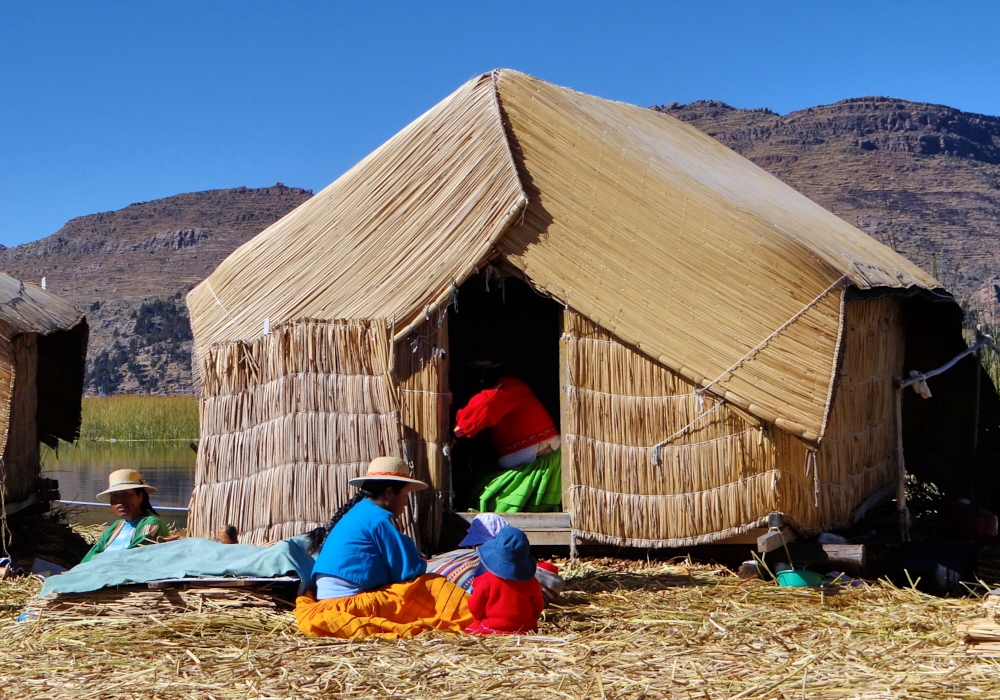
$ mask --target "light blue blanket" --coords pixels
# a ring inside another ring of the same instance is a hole
[[[190,538],[130,549],[102,553],[62,574],[49,577],[42,587],[41,596],[56,593],[83,593],[117,585],[191,576],[271,577],[295,574],[300,578],[300,594],[310,585],[314,558],[306,553],[306,536],[299,536],[265,547],[238,544],[229,545],[198,538]]]

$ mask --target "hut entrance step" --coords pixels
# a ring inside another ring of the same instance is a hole
[[[571,537],[570,513],[502,513],[501,515],[513,526],[518,528],[525,532],[530,543],[537,546],[569,546]],[[453,513],[467,525],[479,514],[468,512]],[[457,533],[459,541],[465,533],[459,525]],[[452,523],[457,526],[459,524],[453,520]]]

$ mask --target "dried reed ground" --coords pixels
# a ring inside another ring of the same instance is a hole
[[[568,586],[560,605],[547,610],[538,637],[454,637],[425,635],[406,641],[349,642],[304,638],[289,613],[244,612],[173,616],[42,619],[29,623],[13,622],[25,600],[39,590],[37,582],[0,582],[0,696],[7,698],[274,698],[381,697],[486,698],[508,697],[597,698],[979,698],[1000,696],[1000,668],[991,660],[965,656],[955,630],[960,621],[979,616],[980,601],[939,599],[882,584],[822,596],[819,592],[783,589],[761,581],[741,581],[727,571],[699,565],[632,562],[588,559],[566,569]]]

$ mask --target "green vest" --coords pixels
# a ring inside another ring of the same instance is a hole
[[[154,544],[170,534],[170,529],[167,523],[157,515],[150,513],[140,519],[135,528],[128,549],[149,544]],[[81,563],[88,561],[98,554],[102,553],[110,542],[114,539],[125,523],[125,519],[119,519],[109,526],[83,559]]]

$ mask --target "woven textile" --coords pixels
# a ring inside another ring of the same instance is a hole
[[[414,580],[344,598],[335,598],[318,601],[310,594],[298,597],[294,613],[299,629],[307,635],[351,639],[377,637],[389,639],[406,638],[434,629],[460,633],[473,622],[467,603],[468,597],[464,590],[442,577],[434,574],[426,574]]]

